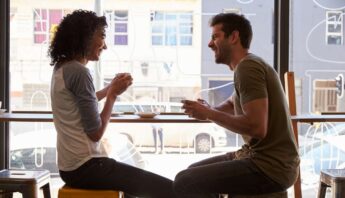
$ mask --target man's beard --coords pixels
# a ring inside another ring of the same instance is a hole
[[[230,58],[231,56],[231,47],[220,46],[222,47],[218,48],[218,56],[215,57],[215,62],[218,64],[230,64],[231,60]]]

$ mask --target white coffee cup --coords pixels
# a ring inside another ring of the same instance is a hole
[[[0,110],[2,106],[2,101],[0,101]]]

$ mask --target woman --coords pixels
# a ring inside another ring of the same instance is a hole
[[[163,177],[154,174],[116,161],[107,157],[104,146],[101,140],[110,118],[113,105],[118,95],[122,94],[132,83],[132,77],[126,73],[117,74],[108,86],[102,90],[95,93],[91,75],[86,67],[87,61],[97,61],[102,51],[107,48],[104,41],[105,37],[106,20],[104,16],[98,17],[94,12],[81,10],[77,10],[65,17],[60,24],[49,48],[49,53],[51,60],[51,64],[54,68],[51,85],[51,95],[54,123],[57,133],[58,166],[62,180],[70,187],[92,189],[102,189],[119,190],[137,196],[143,196],[160,198],[165,197],[174,197],[172,189],[172,181]],[[99,114],[97,101],[106,98],[103,109]]]

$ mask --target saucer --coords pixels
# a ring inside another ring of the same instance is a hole
[[[113,113],[110,115],[115,116],[123,115],[125,113],[123,112],[112,112]]]
[[[135,114],[142,118],[152,118],[159,114],[160,113],[148,112],[136,112]]]

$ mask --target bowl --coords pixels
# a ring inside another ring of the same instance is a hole
[[[0,114],[2,114],[6,112],[6,109],[0,109]]]
[[[159,114],[160,113],[150,112],[136,112],[135,114],[142,118],[152,118]]]

